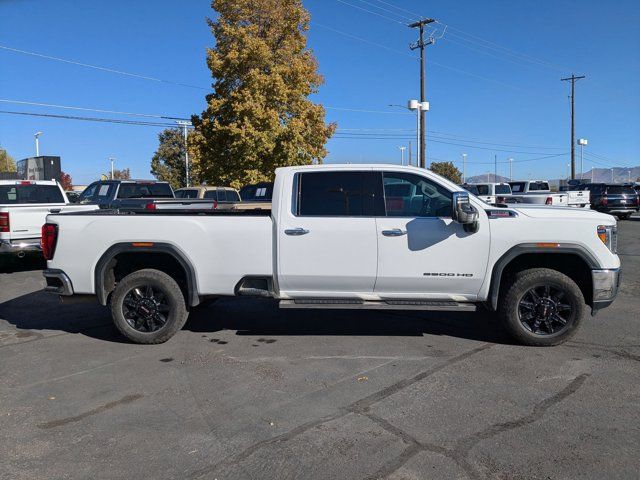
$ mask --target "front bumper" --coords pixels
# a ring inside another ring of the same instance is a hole
[[[24,254],[30,252],[41,252],[40,238],[33,238],[29,239],[25,239],[12,241],[6,240],[0,240],[0,254],[12,254],[19,255]]]
[[[56,269],[48,269],[43,271],[43,276],[45,277],[47,284],[45,291],[47,292],[65,296],[70,296],[74,295],[73,286],[70,279],[68,277],[62,270]]]
[[[617,296],[621,279],[621,270],[619,269],[610,269],[592,270],[593,298],[592,314],[594,314],[598,311],[611,305]]]

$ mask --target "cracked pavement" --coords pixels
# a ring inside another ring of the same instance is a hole
[[[639,478],[640,439],[640,216],[619,224],[623,280],[622,291],[612,307],[585,321],[577,335],[566,345],[550,348],[528,348],[510,344],[491,314],[396,312],[279,310],[275,303],[264,300],[226,299],[194,312],[184,330],[166,344],[155,346],[130,345],[117,335],[106,310],[96,304],[61,305],[52,297],[40,292],[43,282],[37,269],[0,274],[0,479],[58,478],[241,479],[536,479]]]

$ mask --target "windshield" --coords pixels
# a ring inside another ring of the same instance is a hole
[[[240,196],[243,201],[271,201],[272,197],[273,189],[273,183],[263,183],[255,185],[250,185],[243,187],[240,191]]]
[[[151,183],[147,184],[127,183],[122,183],[118,193],[118,198],[122,199],[133,198],[174,198],[174,195],[168,183]]]
[[[34,204],[57,203],[65,203],[64,199],[60,190],[56,185],[40,185],[30,184],[28,185],[6,185],[0,186],[0,204]]]

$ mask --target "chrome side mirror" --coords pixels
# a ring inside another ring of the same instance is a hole
[[[465,226],[465,231],[470,232],[475,232],[478,228],[478,221],[479,215],[477,211],[470,203],[469,194],[466,192],[454,192],[452,200],[452,220]]]

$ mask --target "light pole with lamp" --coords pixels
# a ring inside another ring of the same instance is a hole
[[[192,126],[191,122],[187,121],[175,121],[183,130],[185,150],[185,175],[186,187],[190,186],[189,164],[188,147],[188,127]]]
[[[111,180],[114,180],[114,164],[115,158],[113,157],[109,157],[109,159],[111,166]]]
[[[579,138],[577,142],[579,146],[580,144],[581,150],[581,155],[580,176],[581,181],[583,178],[583,171],[584,173],[583,166],[583,160],[584,146],[588,145],[588,140],[583,138]]]
[[[405,146],[400,146],[398,147],[401,152],[401,166],[404,166],[404,151],[405,151],[407,147]]]
[[[36,157],[38,157],[40,156],[39,143],[39,137],[44,133],[40,131],[39,131],[34,134],[35,141]]]
[[[467,154],[465,153],[462,154],[463,163],[463,167],[462,182],[465,183],[466,183],[466,164]]]

